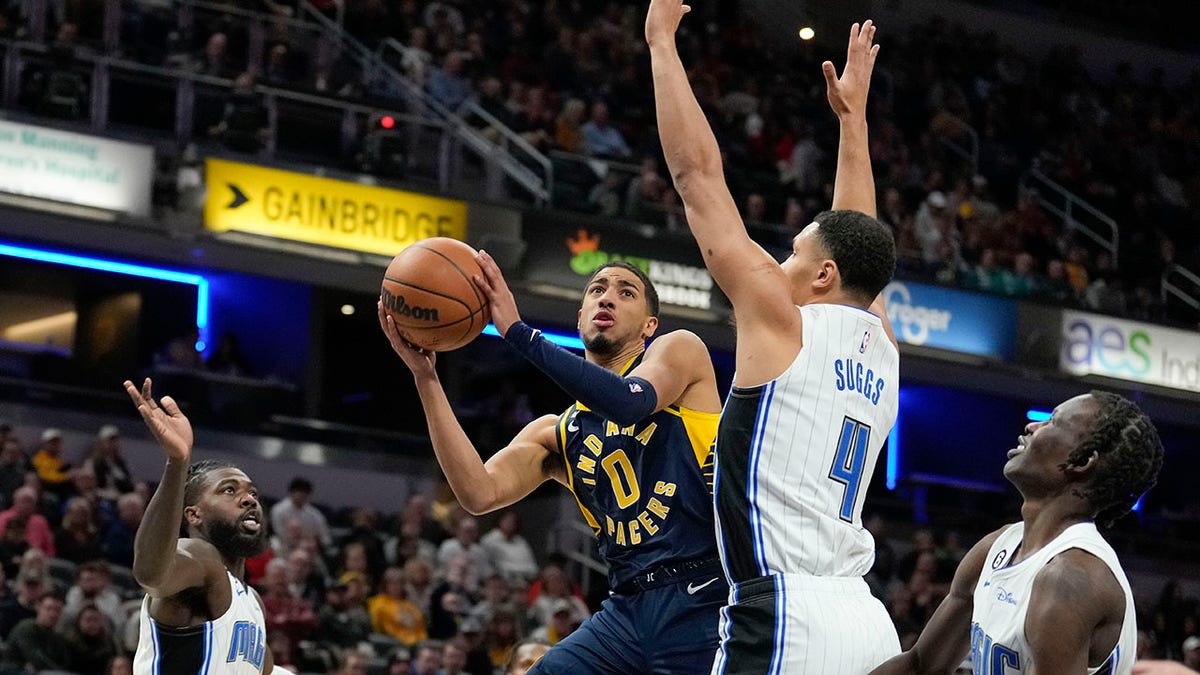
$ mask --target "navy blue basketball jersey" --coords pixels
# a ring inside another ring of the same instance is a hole
[[[565,460],[569,485],[586,520],[598,537],[600,553],[609,564],[609,582],[613,588],[662,564],[717,556],[712,498],[712,452],[720,415],[671,406],[625,428],[604,418],[578,402],[566,410],[558,419],[559,448]],[[627,373],[641,360],[639,355],[622,370]]]

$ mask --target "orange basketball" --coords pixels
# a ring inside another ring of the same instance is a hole
[[[381,287],[382,302],[403,337],[411,343],[431,351],[447,351],[459,348],[473,340],[491,319],[486,297],[473,281],[473,275],[483,275],[475,259],[476,250],[460,241],[442,236],[419,241],[402,250],[388,266]]]

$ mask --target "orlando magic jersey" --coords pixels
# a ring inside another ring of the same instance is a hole
[[[262,672],[266,650],[265,623],[261,606],[251,590],[227,571],[232,599],[230,607],[222,616],[194,627],[180,629],[161,626],[149,615],[150,596],[144,597],[141,608],[139,639],[133,665],[136,674],[175,675],[257,674]]]
[[[874,557],[874,539],[861,525],[862,505],[879,453],[895,422],[898,408],[898,351],[885,334],[880,318],[862,309],[843,305],[817,304],[797,308],[802,317],[803,345],[793,363],[777,379],[757,387],[733,387],[722,414],[716,447],[716,507],[719,545],[729,580],[735,583],[778,573],[829,576],[861,576],[868,572]]]
[[[565,460],[569,485],[586,520],[598,537],[600,554],[608,561],[610,586],[614,588],[640,574],[668,562],[693,560],[716,556],[711,498],[712,474],[712,447],[720,415],[672,405],[634,424],[623,427],[604,418],[577,402],[560,416],[558,424],[559,447]],[[621,372],[629,372],[642,358],[633,359]]]
[[[1125,594],[1125,612],[1117,644],[1101,666],[1088,669],[1089,675],[1129,675],[1135,658],[1137,637],[1136,616],[1131,588],[1114,551],[1099,533],[1092,522],[1072,525],[1040,550],[1014,564],[1007,563],[1016,553],[1024,537],[1024,523],[1014,524],[1004,531],[991,546],[981,575],[974,591],[971,638],[971,658],[975,675],[1013,675],[1030,672],[1034,666],[1033,655],[1025,634],[1025,621],[1036,576],[1054,557],[1070,549],[1080,549],[1094,555],[1107,565]]]

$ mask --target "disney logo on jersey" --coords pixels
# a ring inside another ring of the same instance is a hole
[[[906,285],[900,282],[892,282],[884,289],[883,293],[887,314],[896,329],[897,336],[904,342],[915,345],[924,345],[928,340],[932,331],[946,332],[952,319],[952,312],[919,305],[913,305],[911,293]]]
[[[1012,592],[1008,591],[1001,586],[997,586],[995,599],[999,602],[1015,606],[1017,602]]]

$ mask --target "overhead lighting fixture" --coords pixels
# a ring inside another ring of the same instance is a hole
[[[808,41],[812,40],[815,36],[815,30],[809,26],[805,26],[799,29],[798,34],[799,38],[804,41]]]
[[[355,314],[355,307],[350,304],[345,304],[341,306],[340,310],[343,315],[348,316]]]
[[[48,263],[178,283],[197,286],[196,326],[201,336],[195,346],[198,351],[204,351],[208,342],[209,298],[209,281],[200,275],[82,255],[69,254],[28,247],[0,243],[0,255]]]

